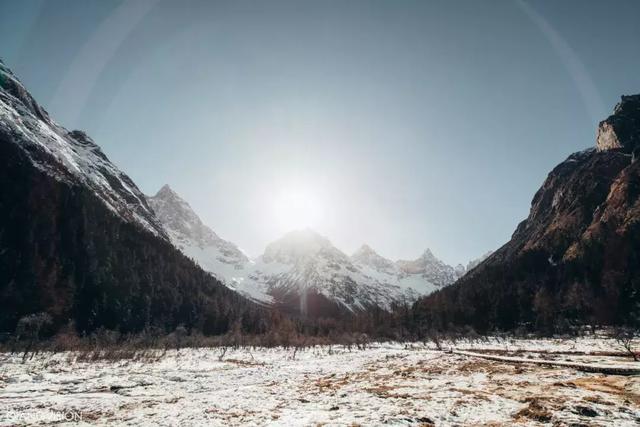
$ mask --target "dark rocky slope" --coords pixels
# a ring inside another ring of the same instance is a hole
[[[416,302],[413,313],[423,328],[441,328],[469,325],[480,331],[495,329],[511,329],[521,326],[548,332],[564,329],[573,324],[627,324],[637,322],[640,306],[640,163],[637,159],[640,143],[640,95],[623,97],[612,116],[600,123],[596,147],[572,155],[552,171],[534,197],[528,218],[517,227],[511,240],[453,285]]]

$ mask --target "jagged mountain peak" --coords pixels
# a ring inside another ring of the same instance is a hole
[[[154,197],[157,198],[168,199],[172,198],[173,199],[179,199],[183,201],[184,201],[170,186],[169,184],[164,184],[158,191]]]
[[[362,244],[351,256],[352,259],[355,260],[363,261],[371,259],[386,259],[378,254],[372,247],[367,244]]]
[[[355,263],[375,268],[376,270],[381,271],[390,270],[394,268],[394,263],[378,254],[378,253],[367,244],[363,244],[351,257],[351,258]]]
[[[437,260],[439,261],[433,253],[428,247],[422,254],[420,258],[420,259],[425,260]]]
[[[165,229],[176,231],[193,238],[197,236],[204,237],[203,241],[208,241],[212,239],[217,239],[217,235],[206,227],[188,203],[174,192],[166,183],[156,194],[155,196],[147,197],[148,201],[163,224]]]
[[[353,255],[357,258],[349,257],[337,248],[325,237],[310,229],[292,231],[266,247],[264,255],[256,260],[254,269],[248,276],[248,280],[256,284],[259,288],[268,289],[271,295],[285,295],[300,299],[300,310],[304,313],[307,309],[306,297],[310,292],[322,295],[332,301],[351,310],[375,306],[387,308],[395,301],[414,300],[420,294],[415,289],[401,286],[395,265],[376,254],[370,247],[366,246]],[[358,254],[365,257],[358,263]],[[377,266],[378,261],[384,265]]]
[[[441,260],[437,258],[428,247],[418,258],[411,260],[400,260],[396,262],[400,265],[406,265],[411,264],[424,266],[430,264],[445,264]]]
[[[221,240],[215,233],[204,224],[188,203],[170,188],[166,183],[156,194],[155,196],[147,197],[148,202],[170,235],[178,236],[182,239],[187,239],[195,241],[201,246],[205,246]]]
[[[463,268],[455,268],[443,262],[434,255],[431,250],[427,248],[421,256],[414,260],[400,260],[395,263],[404,275],[421,275],[432,283],[438,286],[444,286],[452,283],[464,274]]]
[[[163,222],[174,245],[196,261],[206,270],[215,275],[229,286],[256,300],[267,303],[288,304],[298,299],[302,313],[307,309],[305,299],[309,292],[320,294],[334,302],[349,309],[364,309],[371,306],[389,307],[395,301],[414,301],[419,295],[427,294],[453,281],[455,274],[453,268],[437,262],[421,262],[422,267],[413,273],[402,270],[393,262],[380,256],[368,245],[363,245],[350,257],[335,247],[328,238],[309,228],[290,231],[267,246],[262,256],[250,261],[244,255],[232,256],[240,251],[230,242],[206,240],[207,234],[216,235],[203,224],[189,206],[167,184],[149,201]],[[220,242],[225,242],[229,251],[221,256]],[[437,265],[437,268],[426,268],[427,264]]]
[[[215,232],[205,225],[189,204],[176,193],[169,185],[165,183],[155,195],[147,198],[149,204],[155,212],[167,233],[171,241],[177,248],[200,264],[204,269],[212,273],[222,281],[232,276],[234,271],[240,269],[249,261],[247,256],[234,244],[219,237]]]

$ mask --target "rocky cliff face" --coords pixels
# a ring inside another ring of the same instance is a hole
[[[483,330],[495,327],[513,328],[519,325],[549,330],[573,323],[586,322],[601,324],[628,323],[637,315],[640,307],[640,165],[634,154],[638,148],[640,129],[640,96],[624,96],[611,116],[600,124],[595,148],[573,154],[553,169],[533,199],[529,216],[516,229],[510,241],[452,286],[419,302],[415,308],[427,323],[441,327],[446,322],[472,325]]]

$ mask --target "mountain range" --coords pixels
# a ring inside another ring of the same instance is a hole
[[[51,317],[51,332],[68,325],[83,334],[103,328],[124,332],[171,331],[181,325],[209,334],[222,334],[238,327],[249,334],[264,334],[276,320],[288,331],[294,324],[283,321],[282,313],[343,320],[343,328],[359,315],[372,313],[361,324],[379,323],[366,330],[381,330],[379,312],[402,306],[402,321],[391,312],[385,319],[403,323],[404,330],[413,330],[416,337],[428,330],[472,327],[480,332],[521,328],[552,333],[588,323],[594,326],[640,324],[640,146],[640,95],[623,96],[612,115],[599,124],[595,147],[571,155],[551,171],[532,200],[530,212],[505,245],[463,267],[444,264],[428,250],[415,260],[390,261],[365,244],[350,257],[313,230],[295,230],[268,245],[261,256],[251,260],[237,246],[214,233],[179,195],[166,185],[152,197],[145,196],[131,179],[108,159],[97,144],[82,131],[68,130],[56,123],[0,60],[0,332],[12,332],[21,317],[42,312]],[[385,336],[395,333],[389,326]]]
[[[234,244],[221,238],[205,224],[201,220],[188,203],[166,184],[153,196],[147,198],[148,204],[152,207],[173,244],[185,254],[230,287],[251,298],[262,303],[299,308],[301,312],[318,312],[307,303],[311,295],[322,296],[341,307],[351,310],[363,310],[373,306],[389,309],[394,304],[411,303],[418,298],[452,283],[466,272],[466,268],[460,265],[454,268],[437,259],[428,248],[418,259],[407,261],[401,260],[394,262],[379,255],[372,248],[365,244],[350,256],[337,249],[328,239],[309,229],[293,231],[268,245],[263,254],[255,259],[250,259]]]

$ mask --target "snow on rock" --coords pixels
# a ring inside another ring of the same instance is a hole
[[[212,230],[204,224],[188,203],[166,184],[153,196],[147,197],[147,201],[156,214],[174,246],[229,287],[237,290],[255,300],[270,302],[272,298],[260,287],[251,285],[245,286],[247,282],[243,280],[251,263],[249,259],[235,244],[221,238]]]
[[[34,166],[58,180],[74,185],[82,185],[87,187],[116,215],[127,221],[136,223],[152,233],[162,237],[166,237],[151,208],[147,205],[146,198],[129,177],[117,168],[106,156],[95,142],[82,131],[68,131],[53,121],[45,110],[39,106],[22,84],[0,60],[0,140],[20,145]]]

